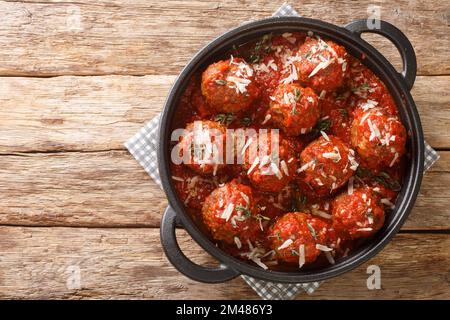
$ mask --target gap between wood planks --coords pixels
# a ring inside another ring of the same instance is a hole
[[[10,224],[0,223],[0,227],[6,227],[29,228],[62,228],[85,229],[147,229],[151,230],[156,229],[160,229],[160,226],[139,225],[127,226],[101,225],[75,225],[71,224],[63,225],[37,225],[15,224]],[[407,229],[405,230],[399,230],[397,234],[427,234],[446,235],[450,235],[450,229],[432,230],[434,229]],[[177,230],[184,230],[184,227],[180,226],[181,227],[177,227]]]
[[[123,72],[125,73],[89,73],[77,74],[65,73],[48,75],[42,74],[38,74],[38,73],[34,75],[17,73],[11,74],[4,74],[0,73],[0,79],[4,77],[5,78],[13,78],[17,77],[24,78],[29,78],[48,79],[62,77],[66,76],[77,77],[94,77],[117,76],[141,77],[150,76],[158,76],[158,74],[138,73],[129,73]],[[435,74],[421,73],[416,74],[417,77],[421,76],[428,77],[439,77],[450,76],[450,73],[444,73],[440,74],[440,73]],[[175,74],[166,74],[163,76],[167,76],[178,77],[179,73]]]
[[[83,153],[87,154],[92,153],[92,154],[99,153],[104,153],[117,151],[119,152],[128,151],[125,147],[121,148],[102,149],[94,150],[73,149],[69,150],[30,150],[18,152],[8,152],[4,153],[0,152],[0,156],[8,156],[27,157],[28,155],[53,154],[76,153]],[[446,152],[450,151],[450,147],[433,147],[435,151],[442,152]]]

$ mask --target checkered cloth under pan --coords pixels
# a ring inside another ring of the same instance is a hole
[[[151,120],[133,137],[126,142],[125,146],[157,184],[161,187],[161,182],[158,170],[157,157],[159,123],[160,115],[157,115]],[[319,286],[320,282],[291,284],[287,284],[268,282],[247,276],[241,276],[251,288],[255,290],[260,297],[267,300],[281,300],[294,299],[301,289],[307,293],[312,294]],[[425,170],[427,170],[439,159],[439,155],[425,141]],[[290,5],[285,2],[274,14],[275,16],[299,15]]]

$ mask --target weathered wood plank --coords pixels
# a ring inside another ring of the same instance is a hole
[[[46,79],[38,78],[2,78],[0,82],[0,153],[7,153],[37,151],[88,151],[118,149],[124,149],[123,143],[138,131],[143,124],[154,116],[161,110],[170,87],[174,80],[174,76],[145,76],[139,77],[123,76],[81,77],[66,76]],[[435,147],[450,148],[450,99],[448,91],[450,84],[450,76],[430,77],[422,76],[417,79],[413,94],[420,112],[427,141]]]
[[[0,117],[1,121],[0,132],[0,153],[32,151],[92,150],[124,149],[123,143],[140,129],[144,123],[152,118],[162,109],[167,92],[174,79],[172,76],[145,76],[141,77],[125,76],[109,76],[105,77],[60,77],[47,79],[37,78],[2,78],[0,82]]]
[[[46,226],[89,226],[93,227],[120,226],[159,226],[161,215],[167,204],[164,194],[132,157],[126,151],[113,151],[109,152],[81,153],[74,152],[51,154],[23,154],[19,156],[0,156],[0,224]],[[441,152],[442,158],[434,168],[425,175],[420,195],[404,229],[420,229],[424,230],[437,229],[450,229],[450,209],[448,205],[450,198],[450,152]]]
[[[189,280],[174,269],[164,256],[159,240],[159,229],[105,229],[0,227],[0,298],[53,299],[111,298],[156,299],[239,299],[258,298],[256,294],[239,278],[227,283],[211,285],[206,285]],[[329,298],[387,299],[402,298],[427,299],[432,298],[450,298],[449,285],[449,272],[450,258],[449,251],[450,239],[447,235],[411,234],[401,234],[396,237],[390,245],[371,261],[351,272],[337,278],[326,281],[316,293],[310,296],[303,293],[298,298]],[[202,265],[215,263],[213,259],[195,244],[191,238],[183,231],[178,231],[179,240],[183,249],[190,258]],[[372,263],[381,267],[381,290],[368,290],[366,286],[366,267]]]
[[[247,21],[269,17],[284,1],[253,0],[249,1],[172,1],[168,2],[152,1],[72,1],[34,1],[0,2],[0,15],[2,19],[2,27],[0,31],[0,75],[51,76],[55,75],[154,74],[177,74],[195,52],[216,36]],[[341,25],[356,19],[367,18],[368,5],[380,5],[381,17],[402,29],[411,40],[417,53],[420,74],[450,74],[448,23],[449,9],[446,2],[421,0],[412,2],[407,0],[377,3],[370,1],[335,1],[324,3],[318,0],[292,3],[304,17],[318,18]],[[398,54],[392,45],[378,37],[368,37],[390,60],[399,63]]]
[[[0,198],[1,208],[0,220],[2,224],[46,225],[58,225],[115,226],[145,225],[158,226],[161,214],[167,203],[164,194],[134,159],[126,151],[101,153],[86,153],[44,154],[28,154],[17,157],[1,156],[0,161],[1,165],[0,174]]]

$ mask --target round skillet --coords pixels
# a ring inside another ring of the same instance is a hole
[[[341,27],[318,20],[300,17],[275,17],[249,23],[232,30],[220,36],[198,52],[182,71],[172,87],[163,110],[160,122],[160,143],[158,152],[159,170],[163,187],[169,201],[169,205],[164,214],[161,224],[161,241],[165,252],[169,260],[180,272],[197,281],[212,283],[226,281],[242,274],[256,278],[274,282],[297,283],[319,281],[339,275],[355,268],[376,255],[396,234],[407,218],[415,202],[422,181],[424,156],[424,141],[420,119],[410,92],[416,78],[416,58],[411,43],[403,33],[391,24],[381,21],[380,29],[369,29],[366,20],[358,20]],[[315,270],[292,272],[269,271],[234,258],[217,247],[198,227],[184,209],[182,202],[178,198],[171,177],[169,162],[171,157],[169,152],[172,120],[176,111],[177,102],[193,74],[200,71],[226,53],[233,45],[247,42],[269,33],[280,33],[288,31],[311,31],[323,37],[334,41],[344,46],[350,54],[359,59],[367,66],[385,83],[396,103],[403,123],[409,134],[407,145],[410,156],[409,166],[406,170],[402,189],[397,199],[395,209],[387,216],[384,226],[371,240],[347,257],[337,260],[335,264]],[[215,268],[200,266],[189,260],[180,249],[176,240],[175,229],[178,224],[182,225],[197,243],[221,263]],[[390,63],[375,49],[360,37],[365,32],[377,33],[389,39],[398,49],[403,62],[403,71],[399,74]]]

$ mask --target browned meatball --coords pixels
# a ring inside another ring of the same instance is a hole
[[[287,135],[294,136],[310,132],[317,122],[320,116],[319,103],[318,97],[312,89],[308,88],[303,88],[299,85],[294,83],[289,84],[281,84],[275,92],[273,99],[270,103],[270,107],[268,111],[271,121],[286,133]]]
[[[405,152],[406,136],[406,130],[397,117],[388,115],[378,108],[374,106],[376,102],[369,100],[361,106],[355,111],[355,117],[352,124],[351,133],[351,141],[353,146],[367,167],[376,170],[391,167],[399,163],[401,158]]]
[[[242,59],[234,58],[223,61],[223,60],[210,65],[203,73],[201,87],[203,96],[205,97],[207,102],[214,112],[223,112],[230,113],[242,111],[248,109],[256,98],[259,96],[259,90],[254,80],[254,69]]]
[[[313,196],[326,196],[331,194],[344,185],[357,169],[358,165],[355,159],[353,150],[349,149],[349,147],[338,138],[331,135],[327,135],[323,133],[323,136],[309,144],[302,152],[300,158],[301,162],[301,166],[299,170],[299,181],[302,188]]]
[[[238,183],[236,179],[214,190],[205,200],[202,210],[202,215],[204,223],[211,233],[212,237],[216,240],[222,241],[228,244],[235,244],[240,248],[247,240],[251,241],[255,240],[260,229],[259,223],[256,218],[259,212],[254,200],[251,187]]]
[[[369,188],[356,188],[349,195],[349,192],[342,193],[333,200],[332,205],[333,224],[334,228],[344,234],[346,234],[352,239],[368,237],[374,234],[383,226],[385,218],[383,206],[380,202],[380,198]]]
[[[348,74],[348,55],[345,48],[331,41],[324,41],[320,39],[308,37],[304,43],[299,49],[298,54],[300,59],[294,63],[298,72],[298,79],[301,84],[310,87],[319,92],[323,90],[330,91],[342,86]]]
[[[290,212],[279,218],[272,226],[269,231],[268,238],[272,249],[276,252],[278,260],[289,263],[298,263],[300,268],[305,264],[314,262],[320,254],[322,250],[333,250],[325,246],[328,238],[328,232],[331,225],[323,220],[316,218],[304,213],[298,212]]]
[[[225,166],[225,155],[226,129],[219,122],[205,120],[203,121],[196,121],[187,125],[186,130],[186,134],[181,138],[180,145],[180,155],[183,159],[184,164],[196,172],[203,174],[212,174],[214,175]]]
[[[288,185],[294,179],[297,168],[297,159],[294,150],[292,147],[295,141],[289,141],[273,131],[268,131],[268,135],[256,135],[250,138],[252,143],[246,143],[243,150],[245,153],[243,166],[247,173],[249,180],[256,189],[268,192],[278,192]],[[278,151],[276,148],[278,145]]]

